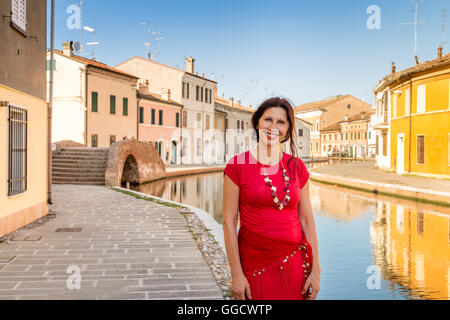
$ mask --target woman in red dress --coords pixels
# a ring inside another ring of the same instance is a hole
[[[237,300],[290,300],[315,299],[320,287],[320,265],[318,255],[318,245],[315,222],[311,205],[308,179],[310,175],[303,162],[295,156],[295,124],[293,108],[287,100],[279,98],[271,98],[262,103],[251,119],[258,143],[256,148],[240,154],[230,159],[224,171],[223,202],[223,226],[226,249],[232,276],[232,295]],[[280,151],[280,144],[289,141],[293,156]],[[240,219],[240,227],[237,233],[238,214]]]

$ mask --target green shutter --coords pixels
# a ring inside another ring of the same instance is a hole
[[[98,112],[98,93],[96,92],[92,92],[92,112]]]
[[[144,108],[142,107],[140,107],[139,110],[140,111],[139,118],[141,124],[145,123],[144,122]]]
[[[114,95],[111,95],[110,98],[110,114],[115,114],[116,112],[116,100]]]
[[[124,116],[128,116],[128,98],[123,98],[123,114]]]

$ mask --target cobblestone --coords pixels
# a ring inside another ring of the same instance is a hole
[[[95,186],[53,185],[53,204],[50,208],[52,216],[29,227],[18,230],[4,240],[0,245],[0,299],[182,299],[223,299],[223,293],[186,226],[186,221],[177,209],[126,195],[105,187]],[[81,228],[80,232],[54,232],[60,228]],[[76,284],[79,279],[80,289],[68,287]]]

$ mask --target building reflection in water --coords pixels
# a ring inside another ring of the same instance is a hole
[[[450,299],[450,217],[448,212],[440,212],[430,208],[423,208],[419,205],[410,202],[394,203],[381,200],[377,202],[375,219],[370,225],[370,232],[376,264],[381,268],[384,277],[397,285],[406,292],[411,293],[411,298],[428,299]]]
[[[389,298],[398,294],[407,299],[450,299],[450,208],[428,205],[410,201],[378,196],[366,193],[321,184],[311,183],[311,199],[317,219],[317,228],[324,236],[319,241],[327,255],[343,251],[335,250],[337,235],[344,246],[352,247],[352,243],[368,243],[369,247],[346,253],[345,257],[337,256],[332,258],[347,263],[340,271],[326,270],[334,282],[341,281],[343,286],[348,282],[348,275],[354,275],[367,266],[357,265],[356,261],[366,260],[380,268],[387,292],[380,298]],[[136,187],[141,192],[149,194],[198,207],[212,214],[220,224],[222,220],[222,195],[223,173],[211,173],[163,180]],[[359,283],[363,283],[358,291],[353,288],[347,295],[340,293],[338,298],[371,296],[366,286],[367,275],[360,275]],[[339,225],[346,225],[346,234],[334,235]],[[353,257],[354,263],[348,263]]]

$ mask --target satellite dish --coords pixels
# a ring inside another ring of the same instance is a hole
[[[82,52],[82,48],[83,50],[81,43],[77,41],[78,42],[74,42],[73,44],[73,48],[76,53],[78,53]]]

